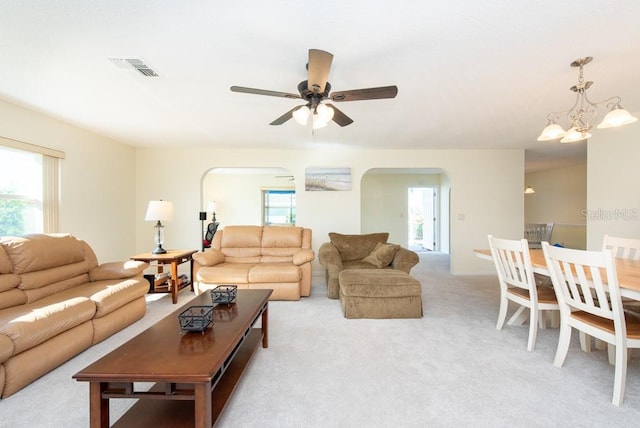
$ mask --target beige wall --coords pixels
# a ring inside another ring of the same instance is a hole
[[[59,231],[67,232],[87,241],[95,251],[100,262],[128,259],[136,251],[135,230],[137,226],[135,205],[135,150],[131,147],[80,129],[49,117],[5,102],[0,101],[0,136],[65,152],[66,156],[60,163],[60,199]]]
[[[588,143],[588,167],[587,220],[587,245],[589,249],[596,250],[601,248],[603,238],[605,234],[640,239],[640,121],[620,128],[596,130]],[[635,116],[639,115],[638,111],[631,111]]]
[[[151,225],[143,221],[147,202],[152,199],[171,200],[177,208],[174,221],[165,228],[167,247],[199,248],[200,224],[197,213],[201,210],[201,182],[206,172],[215,167],[279,167],[288,170],[295,177],[297,206],[297,225],[313,228],[313,248],[317,249],[332,230],[347,233],[361,233],[361,178],[371,168],[441,168],[450,180],[451,236],[451,270],[457,274],[491,273],[494,266],[474,256],[473,249],[487,247],[486,237],[489,232],[498,235],[521,235],[524,217],[523,188],[524,154],[522,150],[364,150],[335,146],[310,150],[226,150],[204,149],[138,149],[136,172],[136,191],[137,247],[140,252],[149,247]],[[352,191],[310,192],[304,191],[304,170],[312,166],[347,166],[351,168]],[[181,167],[176,169],[166,168],[160,176],[154,166],[170,162]]]
[[[209,169],[217,167],[279,167],[290,171],[295,178],[297,196],[297,224],[313,229],[313,246],[316,250],[327,238],[328,232],[361,233],[361,178],[371,168],[441,168],[449,181],[451,268],[454,274],[493,273],[493,265],[474,256],[473,249],[487,247],[486,237],[488,233],[505,236],[522,234],[524,214],[523,190],[524,150],[362,150],[341,146],[322,147],[312,150],[228,150],[175,148],[137,149],[77,128],[46,116],[0,101],[0,136],[65,151],[67,157],[61,164],[61,196],[60,231],[68,232],[88,241],[96,251],[100,261],[122,260],[137,252],[149,251],[153,244],[153,225],[143,219],[148,201],[154,199],[171,200],[175,207],[175,220],[167,223],[165,230],[165,248],[200,248],[201,224],[197,214],[203,209],[202,182]],[[351,168],[353,190],[337,192],[305,192],[304,187],[304,170],[312,166],[347,166]]]
[[[537,193],[525,195],[525,223],[545,223],[554,222],[555,225],[551,239],[551,243],[560,243],[566,247],[582,249],[586,249],[586,220],[583,213],[587,205],[586,199],[587,195],[587,163],[583,163],[575,165],[552,169],[526,174],[525,184],[534,188]]]
[[[405,172],[398,170],[377,169],[368,171],[363,177],[362,182],[361,213],[362,217],[361,222],[362,233],[369,233],[381,231],[389,232],[389,241],[406,246],[408,242],[408,188],[413,187],[432,187],[437,189],[438,200],[442,202],[441,193],[448,193],[448,188],[441,185],[442,174],[427,170],[421,173]],[[448,253],[449,243],[449,230],[441,228],[443,223],[441,219],[444,215],[448,216],[449,209],[447,197],[439,206],[433,208],[438,211],[439,229],[437,239],[441,250]]]
[[[275,168],[267,174],[264,169],[248,168],[224,168],[223,173],[216,169],[211,170],[203,179],[202,189],[203,199],[202,209],[205,210],[209,201],[216,200],[216,218],[221,229],[226,225],[262,225],[262,204],[261,193],[264,188],[275,189],[295,189],[295,182],[286,177],[278,177],[292,174],[286,170]],[[209,212],[207,219],[212,219]]]

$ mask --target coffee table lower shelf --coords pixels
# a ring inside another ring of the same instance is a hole
[[[194,427],[195,423],[194,401],[187,400],[139,399],[123,416],[114,423],[113,427],[124,428],[139,428],[142,420],[145,426],[160,428]],[[244,371],[262,340],[263,333],[261,328],[252,328],[235,356],[215,386],[212,393],[212,415],[213,427],[222,412],[244,372]],[[157,383],[150,391],[164,391],[165,383]]]

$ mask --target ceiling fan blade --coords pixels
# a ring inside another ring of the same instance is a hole
[[[353,120],[333,105],[327,103],[326,105],[334,110],[334,114],[332,120],[342,127],[346,126],[354,122],[353,121]]]
[[[332,62],[333,56],[331,53],[316,49],[309,49],[309,58],[307,66],[308,68],[308,88],[313,91],[314,89],[318,93],[324,93]]]
[[[236,92],[252,94],[271,96],[288,98],[297,99],[301,98],[299,94],[288,93],[276,91],[266,90],[236,86],[231,86],[230,89],[232,92]]]
[[[379,99],[394,98],[398,92],[398,87],[394,85],[390,86],[381,87],[360,89],[344,91],[338,91],[331,93],[330,97],[332,101],[336,102],[351,101],[366,100]]]
[[[272,125],[280,125],[284,123],[293,117],[293,112],[302,107],[300,106],[296,106],[269,124]]]

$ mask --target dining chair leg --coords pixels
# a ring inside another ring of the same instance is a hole
[[[539,311],[538,316],[538,325],[540,329],[546,329],[547,322],[547,316],[550,311]]]
[[[615,345],[611,344],[607,344],[607,350],[609,363],[614,366],[616,362],[615,360],[616,354],[615,349]],[[627,348],[627,362],[631,359],[632,355],[632,349]]]
[[[528,351],[533,351],[535,344],[537,336],[538,322],[538,318],[541,311],[535,311],[531,310],[530,313],[529,332],[529,336],[527,348]]]
[[[496,329],[501,330],[503,326],[506,319],[507,312],[508,306],[508,299],[505,298],[501,296],[500,303],[498,318],[496,326]]]
[[[595,347],[596,349],[601,351],[606,349],[608,345],[608,343],[599,339],[596,338],[595,341]]]
[[[557,367],[562,367],[567,355],[570,343],[572,327],[568,325],[563,323],[561,324],[558,342],[558,345],[553,365]]]
[[[587,353],[591,352],[592,348],[592,340],[591,342],[592,337],[581,330],[579,333],[580,344],[582,351]]]
[[[620,406],[624,398],[626,380],[627,364],[627,350],[626,346],[619,345],[621,346],[615,346],[615,371],[614,380],[613,405]]]
[[[556,310],[552,310],[554,311],[548,311],[550,320],[550,327],[553,328],[559,328],[560,324],[560,312]]]

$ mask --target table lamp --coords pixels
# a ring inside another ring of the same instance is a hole
[[[152,252],[152,254],[164,254],[167,252],[162,246],[164,240],[163,235],[163,231],[164,225],[160,222],[165,221],[169,221],[173,220],[173,215],[174,215],[172,202],[160,200],[158,201],[150,201],[147,210],[145,217],[145,221],[158,221],[154,227],[157,229],[155,240],[156,247]]]
[[[212,222],[216,223],[216,201],[212,201],[208,203],[207,208],[207,212],[211,212],[212,214]]]

